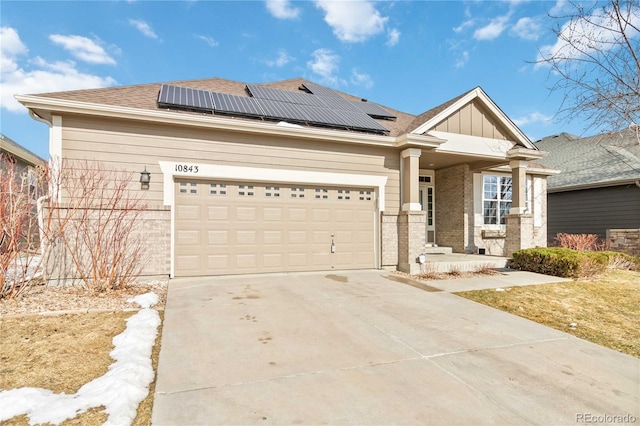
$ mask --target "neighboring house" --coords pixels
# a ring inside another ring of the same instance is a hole
[[[9,172],[13,174],[17,188],[29,194],[33,204],[34,226],[36,225],[35,216],[37,214],[36,205],[37,198],[45,194],[46,190],[38,176],[38,169],[47,165],[46,161],[3,134],[0,133],[0,170],[3,180],[7,177]],[[26,233],[26,235],[33,235],[33,239],[29,240],[29,245],[37,245],[39,241],[37,227],[34,232]]]
[[[152,175],[148,190],[143,192],[149,205],[145,235],[149,244],[145,255],[152,260],[144,273],[177,276],[367,268],[394,268],[409,272],[419,272],[418,255],[438,245],[458,252],[509,255],[518,248],[546,245],[546,177],[554,172],[534,162],[544,156],[479,86],[418,116],[391,109],[299,78],[256,85],[216,78],[200,80],[17,96],[35,118],[50,124],[50,151],[53,159],[95,159],[137,175],[147,169]]]
[[[15,175],[20,180],[20,184],[23,189],[30,192],[36,198],[41,195],[42,189],[38,187],[37,176],[37,168],[47,165],[46,161],[3,134],[0,133],[0,152],[1,156],[0,163],[0,169],[4,169],[10,166],[10,162],[15,168]]]
[[[545,138],[535,143],[541,150],[548,151],[550,155],[539,161],[546,166],[560,170],[559,174],[548,179],[548,242],[552,243],[557,233],[584,234],[596,234],[605,239],[607,229],[640,229],[640,141],[638,133],[634,130],[628,129],[620,132],[603,134],[582,138],[565,133]]]

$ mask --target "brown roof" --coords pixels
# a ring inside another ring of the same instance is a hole
[[[157,106],[157,100],[161,85],[165,84],[243,96],[249,96],[246,90],[247,83],[217,78],[188,80],[115,87],[38,94],[37,96],[99,104],[154,110],[166,110]],[[381,105],[384,109],[397,116],[395,120],[377,119],[379,123],[390,130],[390,136],[397,136],[411,131],[449,106],[468,93],[467,92],[455,98],[417,116],[403,112]],[[269,87],[283,90],[298,91],[301,86],[310,81],[300,78],[296,78],[263,84]],[[357,97],[343,92],[337,92],[344,98],[350,100],[361,100]],[[184,111],[178,111],[187,114],[198,114],[192,112]]]

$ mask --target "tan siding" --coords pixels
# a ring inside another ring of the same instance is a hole
[[[476,102],[473,102],[466,105],[436,125],[432,130],[482,137],[504,140],[510,140],[509,131],[494,118],[489,111]]]
[[[63,121],[63,153],[66,159],[98,159],[117,168],[139,173],[145,166],[152,174],[150,190],[145,192],[150,204],[162,204],[162,175],[157,161],[170,161],[272,168],[329,172],[381,175],[388,177],[385,202],[387,210],[399,210],[399,156],[392,150],[375,147],[345,145],[336,143],[267,137],[249,137],[240,133],[222,132],[165,125],[134,123],[121,120],[104,119],[97,123],[85,118],[76,116],[64,116]]]

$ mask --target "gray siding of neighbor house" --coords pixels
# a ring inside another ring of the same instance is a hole
[[[619,186],[550,193],[548,195],[548,242],[552,243],[557,233],[585,234],[598,234],[600,238],[606,238],[606,229],[640,229],[640,189],[632,184]]]

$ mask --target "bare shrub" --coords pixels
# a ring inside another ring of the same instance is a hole
[[[40,266],[37,250],[38,232],[35,188],[41,186],[42,171],[38,170],[31,174],[26,170],[18,170],[15,160],[10,155],[0,154],[0,298],[14,298],[27,291],[32,283],[31,279],[37,272]]]
[[[143,269],[143,241],[137,228],[141,226],[141,215],[145,207],[138,191],[132,190],[133,174],[108,168],[99,162],[86,160],[82,161],[68,161],[61,165],[59,174],[54,179],[63,201],[51,200],[46,218],[47,250],[47,261],[55,263],[58,269],[71,265],[71,271],[65,270],[61,273],[67,278],[72,275],[79,279],[85,288],[99,292],[120,289],[132,283]]]
[[[608,250],[608,243],[599,239],[598,235],[594,234],[577,234],[559,233],[555,235],[555,240],[559,247],[583,251],[599,251]]]
[[[447,275],[454,277],[458,277],[463,275],[463,273],[459,266],[454,265],[450,267],[448,273],[447,271]]]
[[[488,263],[484,263],[486,264],[481,264],[476,266],[474,270],[474,273],[484,275],[497,275],[498,273],[492,265]]]
[[[434,267],[432,263],[425,263],[421,265],[421,271],[417,276],[419,279],[424,280],[436,280],[441,279],[441,274],[438,273]]]

